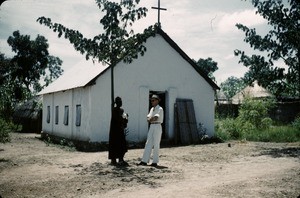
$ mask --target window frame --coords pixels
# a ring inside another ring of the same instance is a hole
[[[47,111],[46,122],[49,123],[50,123],[51,119],[51,110],[50,106],[47,106]]]
[[[57,106],[59,105],[55,106],[55,124],[58,125],[59,123],[59,106]]]
[[[66,127],[69,123],[69,105],[65,105],[64,110],[64,121],[63,122],[65,126],[66,124]]]
[[[81,117],[82,109],[80,104],[77,104],[76,107],[76,118],[75,125],[77,126],[81,126]]]

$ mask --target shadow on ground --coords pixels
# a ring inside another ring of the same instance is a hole
[[[292,147],[288,148],[274,148],[268,149],[264,151],[261,152],[261,155],[269,155],[275,158],[286,157],[300,158],[300,148],[298,147]]]

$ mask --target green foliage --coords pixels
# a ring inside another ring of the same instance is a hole
[[[49,46],[45,37],[38,35],[35,40],[30,40],[30,35],[21,35],[19,31],[14,31],[12,36],[9,37],[7,41],[10,46],[12,47],[12,51],[17,54],[10,60],[10,64],[8,68],[6,68],[6,75],[10,77],[9,81],[10,80],[19,85],[19,89],[26,89],[26,91],[31,92],[30,90],[32,87],[35,92],[39,92],[43,87],[47,85],[62,74],[63,70],[61,68],[62,61],[58,57],[54,57],[49,54],[48,50]],[[42,79],[45,84],[41,85]]]
[[[245,139],[249,140],[250,141],[254,141],[273,142],[295,142],[300,141],[300,131],[297,129],[289,125],[285,125],[287,126],[273,126],[267,129],[260,131],[257,130],[250,134],[245,134]]]
[[[270,100],[257,100],[246,98],[241,106],[239,110],[239,115],[236,119],[232,118],[220,119],[216,119],[215,124],[216,133],[217,137],[224,141],[233,140],[231,139],[238,140],[259,141],[270,142],[295,142],[300,141],[300,116],[297,117],[294,122],[290,125],[283,125],[278,123],[274,123],[268,116],[268,111],[274,107],[274,101]]]
[[[220,136],[221,139],[225,137],[227,139],[231,139],[229,138],[237,139],[241,137],[240,132],[237,127],[235,119],[231,118],[227,118],[221,122],[218,122],[217,128],[216,126],[217,135]]]
[[[297,116],[295,120],[293,121],[292,126],[298,130],[300,131],[300,116]]]
[[[269,129],[273,121],[268,117],[268,110],[274,106],[274,102],[270,100],[265,101],[261,100],[257,100],[245,98],[244,102],[241,106],[239,110],[239,115],[236,119],[232,118],[227,118],[221,121],[217,122],[216,130],[218,135],[223,137],[235,139],[247,139],[248,137],[252,137],[253,133],[257,135],[257,131],[261,131]]]
[[[200,69],[202,71],[214,81],[215,81],[215,76],[214,78],[213,74],[217,69],[218,71],[218,67],[217,64],[219,64],[211,59],[213,58],[208,57],[207,59],[203,59],[201,58],[197,61],[193,60]]]
[[[240,125],[233,119],[227,120],[229,119],[225,119],[221,120],[216,120],[216,133],[217,137],[224,141],[235,140],[259,141],[264,142],[299,142],[300,140],[300,130],[295,127],[291,125],[284,125],[270,126],[269,128],[265,129],[259,129],[251,128],[251,126],[245,126],[243,130],[240,130],[241,125]]]
[[[5,143],[10,141],[10,132],[14,130],[15,126],[10,122],[8,122],[0,118],[0,143]]]
[[[64,36],[64,38],[69,40],[76,50],[85,55],[87,59],[91,58],[113,66],[121,60],[129,63],[138,57],[138,53],[142,55],[146,52],[146,48],[143,44],[149,36],[155,36],[155,29],[152,25],[144,30],[143,34],[134,34],[133,28],[130,28],[134,22],[146,16],[147,8],[143,7],[136,7],[140,0],[130,1],[112,2],[105,0],[95,0],[101,12],[105,14],[100,21],[100,23],[103,27],[104,33],[95,36],[92,39],[84,37],[79,31],[68,28],[61,24],[53,23],[50,18],[43,17],[39,17],[37,21],[53,30],[53,31],[58,33],[58,37]]]
[[[252,0],[252,3],[257,10],[256,13],[260,15],[266,19],[271,29],[265,36],[258,35],[255,28],[251,29],[242,24],[236,24],[237,28],[241,30],[245,33],[245,37],[244,41],[250,45],[255,50],[259,51],[259,54],[250,56],[245,54],[245,52],[240,50],[235,50],[235,55],[240,57],[240,62],[250,69],[245,75],[245,79],[248,84],[256,80],[257,80],[259,84],[271,91],[276,96],[283,96],[287,95],[292,96],[300,96],[300,30],[300,5],[298,1],[294,0],[289,0],[285,3],[278,0],[268,0],[264,1],[256,0]],[[276,63],[279,59],[283,60],[285,65],[288,69],[283,68]],[[265,51],[266,56],[260,53]]]
[[[271,123],[271,119],[266,116],[268,116],[268,112],[270,108],[274,107],[274,102],[270,100],[254,100],[256,99],[245,98],[245,99],[239,110],[239,115],[237,119],[238,122],[243,126],[245,125],[250,127],[251,128],[264,129],[269,127]]]
[[[12,47],[12,51],[17,54],[12,58],[5,57],[5,55],[0,53],[0,117],[9,120],[14,110],[16,104],[32,97],[36,93],[40,91],[45,86],[61,75],[63,70],[60,67],[62,62],[58,57],[50,56],[48,52],[48,48],[49,46],[45,37],[38,35],[35,40],[30,40],[30,35],[21,35],[19,31],[14,31],[12,36],[8,38],[7,42]]]
[[[266,117],[262,119],[261,122],[261,129],[267,129],[271,127],[269,126],[271,126],[273,122],[271,118],[267,117]]]
[[[222,122],[220,121],[217,123],[216,124],[215,129],[216,133],[216,137],[222,140],[223,141],[227,141],[232,139],[232,138],[229,133],[225,130],[221,130],[222,128],[220,126]]]
[[[228,79],[221,83],[220,87],[222,92],[224,93],[227,99],[229,99],[231,98],[240,91],[246,87],[246,85],[243,79],[231,76]]]
[[[137,7],[139,0],[129,1],[111,2],[107,0],[96,0],[96,4],[104,15],[99,21],[103,28],[103,33],[97,35],[92,38],[85,38],[79,31],[68,28],[61,24],[52,22],[50,18],[43,17],[39,17],[37,21],[58,33],[58,37],[64,36],[64,38],[69,40],[76,50],[85,55],[86,59],[90,59],[91,58],[108,65],[111,66],[111,103],[113,109],[114,99],[114,78],[113,69],[116,64],[122,60],[126,63],[130,63],[140,55],[144,55],[147,49],[144,44],[149,36],[155,36],[155,34],[159,25],[151,26],[145,29],[142,34],[139,33],[135,34],[132,28],[134,22],[146,16],[148,9],[144,7]]]

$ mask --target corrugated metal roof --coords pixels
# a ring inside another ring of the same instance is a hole
[[[104,66],[100,63],[93,63],[92,61],[88,61],[84,60],[75,65],[70,69],[67,71],[56,80],[53,82],[47,87],[42,90],[39,94],[40,95],[72,89],[86,86],[89,82],[104,71],[108,66]]]

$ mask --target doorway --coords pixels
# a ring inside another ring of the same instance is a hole
[[[149,99],[154,94],[159,96],[160,100],[159,105],[163,108],[164,112],[164,120],[162,124],[162,139],[166,139],[167,138],[166,131],[166,120],[165,122],[166,118],[166,92],[160,91],[149,91]],[[151,104],[150,99],[149,101],[149,109],[148,113],[152,107]]]

